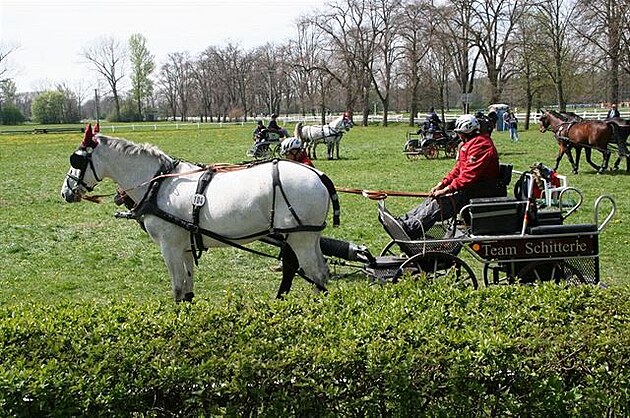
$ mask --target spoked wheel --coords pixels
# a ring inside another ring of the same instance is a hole
[[[418,148],[411,144],[406,144],[406,145],[403,151],[409,160],[416,160],[420,158],[420,151]]]
[[[507,271],[506,272],[506,268],[511,268],[503,263],[492,262],[484,264],[483,273],[484,286],[487,287],[496,285],[514,284],[514,275]]]
[[[578,269],[562,260],[554,260],[552,261],[538,261],[532,262],[526,265],[518,272],[517,276],[521,283],[538,283],[551,281],[557,284],[562,283],[572,286],[579,285],[587,283],[583,275]]]
[[[270,148],[270,158],[276,157],[280,157],[280,155],[281,143],[279,142],[271,147]]]
[[[393,256],[397,255],[392,249],[397,246],[396,241],[392,240],[383,248],[383,249],[380,254],[380,256]]]
[[[416,151],[412,151],[414,152],[407,152],[405,153],[408,159],[411,160],[416,160],[420,159],[420,152]]]
[[[423,254],[418,254],[408,259],[400,266],[393,279],[394,284],[401,278],[403,274],[408,273],[414,276],[424,273],[429,280],[434,281],[440,279],[449,279],[456,287],[467,287],[478,288],[478,283],[475,275],[471,268],[462,260],[448,253],[436,252],[427,252]]]
[[[447,158],[456,158],[458,145],[457,142],[450,142],[446,145],[445,149],[445,153]]]
[[[436,145],[431,144],[424,147],[422,148],[424,156],[428,159],[435,159],[438,157],[438,153],[439,151]]]

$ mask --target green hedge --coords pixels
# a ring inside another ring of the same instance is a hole
[[[512,286],[477,291],[459,290],[417,281],[386,286],[346,283],[325,297],[296,292],[283,301],[231,292],[219,306],[210,301],[187,304],[156,303],[139,305],[128,302],[50,305],[27,303],[0,307],[0,416],[200,416],[219,415],[242,416],[508,416],[628,416],[630,412],[630,289],[582,287],[567,289],[551,285],[538,287]]]

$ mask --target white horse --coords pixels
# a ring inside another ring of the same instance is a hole
[[[296,272],[323,291],[330,273],[320,248],[320,234],[324,228],[331,198],[336,211],[334,221],[338,224],[338,204],[332,183],[325,175],[304,165],[284,160],[255,164],[250,167],[234,166],[228,171],[225,165],[208,168],[174,160],[150,144],[138,145],[127,140],[100,135],[93,136],[89,127],[80,146],[70,157],[71,166],[60,191],[66,202],[79,202],[104,178],[110,178],[132,199],[136,206],[127,214],[141,222],[153,241],[158,244],[171,276],[172,289],[175,301],[191,301],[193,296],[193,266],[204,249],[230,245],[245,249],[242,244],[271,237],[283,244],[284,271],[278,297],[289,291]],[[212,178],[205,188],[198,185],[201,177]]]
[[[295,128],[294,135],[302,140],[305,144],[309,157],[316,159],[316,147],[318,143],[325,142],[327,146],[327,153],[329,161],[333,159],[333,154],[336,150],[336,158],[339,159],[339,144],[345,131],[349,131],[353,124],[348,114],[345,113],[326,125],[311,125],[303,126],[302,122],[298,123]]]

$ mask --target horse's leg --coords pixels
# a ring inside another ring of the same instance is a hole
[[[561,160],[564,155],[566,151],[564,147],[560,144],[558,144],[559,146],[557,155],[556,160],[555,166],[553,170],[556,171],[557,171]]]
[[[340,142],[341,138],[336,138],[334,142],[334,146],[336,154],[336,159],[339,160],[339,150]]]
[[[312,159],[317,159],[316,154],[316,148],[318,143],[317,140],[313,140],[312,143]]]
[[[287,238],[287,242],[296,255],[300,267],[305,277],[316,286],[318,291],[327,291],[325,286],[329,276],[329,271],[321,250],[320,243],[320,232],[297,232],[295,233],[290,233]]]
[[[592,162],[591,155],[592,157],[592,150],[590,147],[586,147],[585,149],[585,153],[587,161],[596,171],[600,171],[602,167]]]
[[[603,173],[607,170],[611,153],[607,148],[606,150],[602,151],[603,157],[603,161],[601,166],[599,170],[598,169],[598,173]]]
[[[188,250],[183,250],[169,245],[165,240],[161,246],[162,255],[165,261],[171,277],[173,295],[176,302],[186,301],[191,302],[193,298],[193,261],[192,252]]]
[[[570,149],[569,150],[568,156],[569,160],[572,165],[574,174],[578,174],[579,170],[579,164],[581,156],[582,148],[578,146],[579,147],[575,147],[575,152],[576,156],[574,161],[573,158],[572,153]]]
[[[173,295],[176,302],[187,301],[192,301],[193,296],[193,269],[194,265],[193,258],[190,248],[190,240],[189,233],[179,227],[153,216],[149,216],[144,219],[144,225],[146,230],[154,242],[158,244],[170,275]]]
[[[277,298],[280,299],[289,292],[292,286],[293,280],[294,277],[299,268],[299,264],[296,256],[294,252],[289,245],[285,243],[282,250],[282,271],[283,275],[281,283],[277,294]]]
[[[334,154],[334,142],[329,139],[327,139],[326,142],[328,158],[328,160],[333,160]]]
[[[572,167],[572,171],[574,174],[578,174],[579,159],[581,150],[579,147],[576,147],[576,156],[577,160],[578,161],[574,160],[572,150],[574,148],[569,145],[564,145],[563,148],[564,149],[564,153],[566,153],[568,159]],[[559,158],[563,157],[562,156],[561,154]]]

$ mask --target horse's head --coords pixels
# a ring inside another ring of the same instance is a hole
[[[101,181],[96,172],[93,160],[93,154],[98,142],[94,135],[91,125],[87,126],[83,140],[78,148],[70,157],[70,168],[67,173],[61,190],[61,194],[64,200],[68,202],[76,202],[81,200],[87,192],[91,192],[99,181]]]
[[[541,114],[538,119],[539,120],[540,128],[540,132],[543,133],[547,131],[548,130],[550,126],[550,122],[548,114],[546,111],[541,109],[541,111],[540,109]]]
[[[345,130],[348,131],[353,127],[353,123],[349,113],[348,112],[344,112],[344,113],[342,116],[342,125]]]

